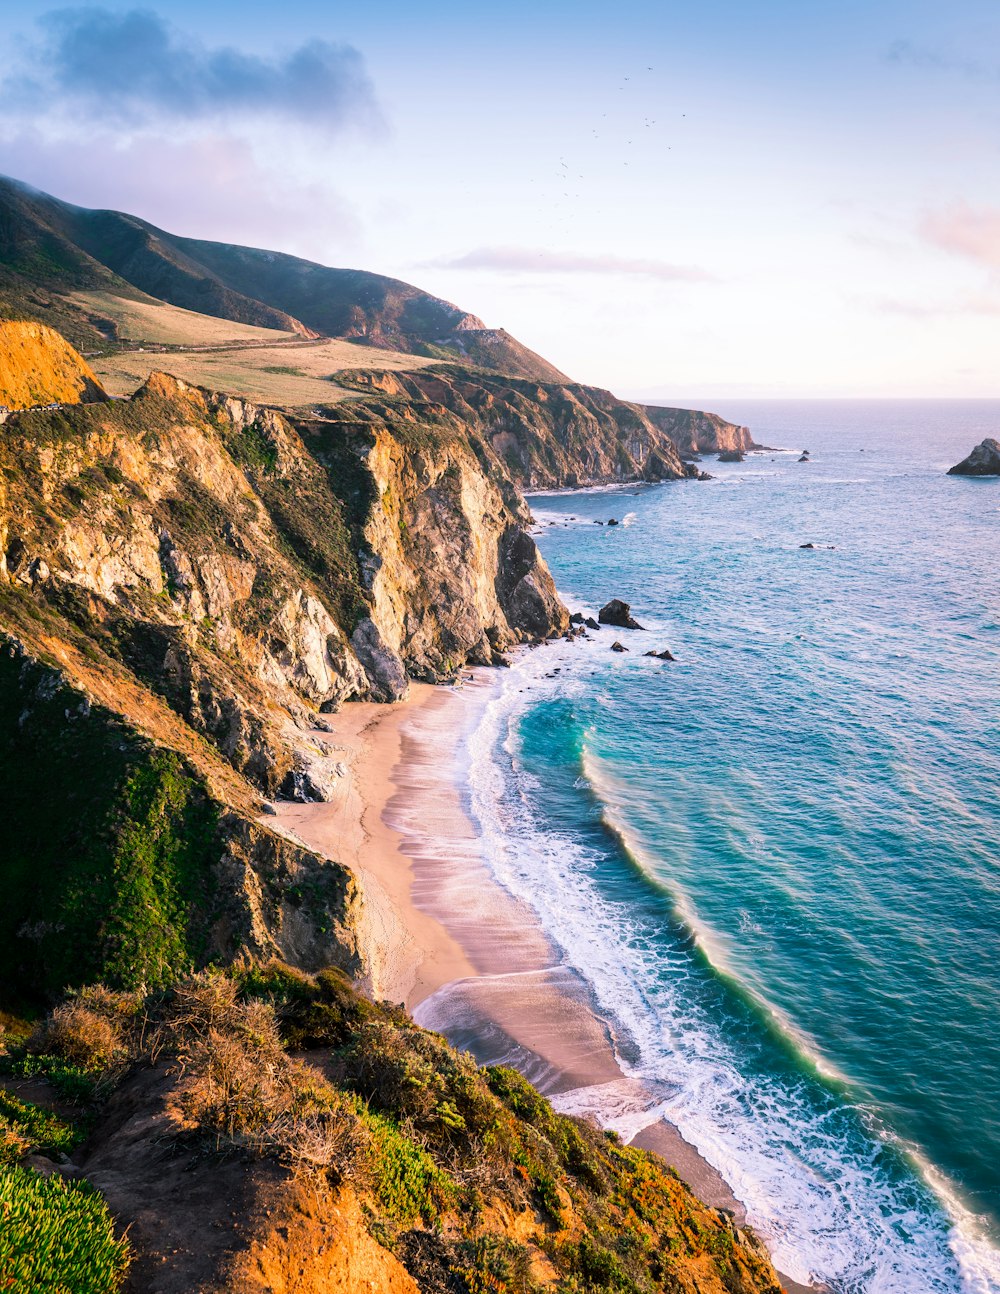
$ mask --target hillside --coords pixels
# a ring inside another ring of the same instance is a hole
[[[759,1242],[727,1215],[704,1206],[661,1160],[583,1121],[559,1115],[514,1070],[482,1068],[391,1006],[366,1001],[334,970],[310,977],[272,960],[178,979],[165,994],[121,993],[97,986],[58,1006],[31,1038],[11,1045],[0,1108],[0,1201],[15,1205],[0,1256],[0,1277],[36,1291],[56,1290],[71,1255],[81,1291],[112,1294],[116,1272],[128,1269],[127,1289],[148,1294],[366,1293],[373,1290],[407,1294],[599,1294],[781,1294],[777,1278]],[[53,1177],[48,1199],[41,1197],[40,1178],[17,1161],[26,1154]],[[22,1200],[34,1202],[34,1217],[17,1217]],[[80,1175],[103,1195],[80,1195]]]
[[[374,347],[439,358],[443,356],[545,381],[564,381],[564,375],[502,330],[488,329],[474,316],[403,281],[360,270],[331,268],[282,253],[178,237],[128,214],[75,207],[8,179],[0,179],[0,310],[15,317],[35,318],[61,329],[73,342],[86,349],[120,339],[119,324],[102,313],[99,299],[88,303],[86,294],[105,293],[139,301],[157,300],[193,312],[248,326],[307,336],[340,337]]]
[[[0,409],[18,410],[51,403],[74,403],[103,400],[107,398],[96,376],[78,353],[55,331],[39,324],[0,319]]]

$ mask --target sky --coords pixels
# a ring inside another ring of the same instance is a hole
[[[79,205],[127,210],[177,234],[256,245],[404,278],[510,332],[575,378],[630,396],[701,403],[742,396],[1000,396],[1000,7],[995,0],[839,0],[750,0],[456,3],[212,0],[55,6],[34,0],[0,1],[0,171]]]

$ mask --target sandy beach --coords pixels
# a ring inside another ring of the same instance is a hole
[[[280,804],[277,823],[314,849],[351,866],[361,881],[365,902],[365,944],[372,950],[367,989],[379,998],[404,1003],[421,1025],[440,1031],[483,1063],[512,1063],[560,1107],[576,1112],[615,1108],[617,1125],[627,1140],[663,1155],[706,1203],[731,1211],[742,1225],[746,1213],[720,1174],[656,1111],[657,1095],[624,1074],[617,1057],[622,1044],[592,1009],[587,986],[550,943],[533,911],[505,891],[492,877],[467,807],[459,753],[497,685],[492,671],[477,671],[461,689],[415,684],[407,701],[396,705],[352,703],[330,718],[330,730],[313,734],[348,770],[337,799],[323,804]],[[783,1277],[788,1294],[809,1294],[805,1288]]]

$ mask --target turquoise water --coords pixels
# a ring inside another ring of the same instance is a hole
[[[715,481],[534,497],[542,550],[569,605],[594,612],[610,596],[624,596],[648,633],[602,630],[589,643],[541,648],[516,665],[484,724],[476,809],[504,883],[530,898],[566,959],[580,970],[620,1040],[626,1065],[659,1093],[663,1109],[730,1181],[789,1275],[820,1280],[844,1294],[1000,1291],[1000,579],[997,568],[1000,481],[948,478],[944,470],[987,434],[1000,435],[1000,402],[741,404],[719,408],[767,444],[810,449],[814,461],[800,465],[795,454],[753,455],[742,465],[706,464]],[[676,664],[643,659],[641,651],[668,645]],[[611,529],[592,523],[613,516],[628,523]],[[629,654],[610,653],[613,637],[629,646]]]

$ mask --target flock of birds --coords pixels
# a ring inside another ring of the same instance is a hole
[[[573,179],[584,181],[587,176],[575,172],[566,157],[560,157],[555,178],[564,183]],[[642,129],[650,130],[657,126],[657,119],[645,115],[642,119]],[[624,76],[621,84],[617,87],[619,92],[625,92],[626,84],[634,79],[630,76]],[[580,198],[581,194],[572,192],[564,188],[561,195],[566,198]],[[591,133],[594,140],[602,139],[604,131],[598,128],[593,128]],[[626,147],[633,146],[634,138],[627,138],[624,142]],[[623,168],[629,167],[631,160],[623,158],[621,164]],[[601,113],[602,120],[607,121],[609,113]],[[645,72],[650,73],[654,71],[653,67],[647,67]],[[672,145],[666,145],[666,151],[672,151]],[[687,113],[681,113],[680,118],[686,118]]]

